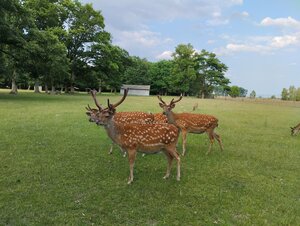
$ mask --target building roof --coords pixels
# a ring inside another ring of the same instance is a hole
[[[150,85],[129,85],[123,84],[121,88],[121,89],[125,89],[129,88],[127,89],[140,90],[150,90]]]

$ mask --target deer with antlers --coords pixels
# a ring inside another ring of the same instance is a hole
[[[99,105],[99,111],[95,115],[88,111],[86,113],[93,122],[104,127],[109,137],[124,150],[128,153],[128,157],[130,168],[130,173],[128,181],[128,185],[133,182],[133,168],[137,152],[150,153],[155,153],[161,150],[166,156],[168,161],[167,170],[164,179],[169,178],[171,165],[174,158],[177,162],[177,180],[180,181],[180,158],[176,148],[179,132],[176,126],[168,124],[148,124],[126,123],[120,123],[115,121],[116,109],[125,99],[128,91],[125,89],[122,99],[115,104],[110,104],[108,99],[108,105],[105,109]]]
[[[157,116],[155,115],[157,114],[149,114],[142,112],[116,112],[114,118],[114,120],[118,123],[136,123],[145,124],[157,122],[161,122],[162,119]],[[97,99],[96,96],[97,91],[95,90],[91,90],[90,92],[95,103],[98,109],[92,109],[88,104],[88,107],[86,107],[87,111],[91,113],[91,118],[95,117],[95,116],[102,108]],[[113,148],[113,144],[115,143],[112,143],[109,150],[109,154],[112,154]],[[125,151],[121,149],[122,150],[124,154],[123,153],[124,158],[126,156],[126,152]],[[160,114],[163,116],[165,115]]]
[[[291,129],[291,135],[297,135],[300,131],[300,123],[294,127],[290,127]]]
[[[204,114],[182,113],[175,113],[171,110],[175,107],[175,103],[179,102],[182,98],[182,94],[177,100],[172,99],[169,104],[165,103],[160,96],[158,96],[159,102],[160,100],[159,106],[163,109],[163,113],[167,116],[168,122],[177,126],[181,130],[182,136],[183,150],[182,154],[184,157],[186,150],[186,139],[187,133],[193,133],[200,134],[206,132],[210,140],[209,148],[207,154],[211,152],[212,145],[215,139],[217,140],[220,146],[221,150],[223,150],[223,145],[220,136],[213,131],[218,125],[218,119],[213,116]]]

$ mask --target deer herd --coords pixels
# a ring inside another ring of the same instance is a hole
[[[218,142],[222,152],[224,148],[220,136],[214,131],[218,124],[218,119],[211,115],[191,113],[177,113],[173,112],[176,103],[182,99],[182,95],[176,100],[172,99],[168,105],[160,96],[158,96],[159,104],[163,111],[162,113],[126,112],[116,112],[116,108],[126,99],[129,90],[124,90],[123,98],[113,105],[108,98],[106,107],[100,104],[96,98],[96,91],[92,89],[91,94],[97,108],[86,107],[88,117],[90,122],[93,122],[100,126],[103,126],[107,134],[114,144],[118,145],[125,157],[127,153],[130,169],[128,184],[132,184],[134,176],[133,173],[134,164],[137,152],[141,152],[147,154],[162,152],[166,155],[167,161],[167,170],[164,179],[167,179],[170,175],[171,166],[174,159],[177,163],[177,180],[180,181],[180,155],[177,150],[177,143],[180,132],[182,136],[182,155],[186,155],[186,139],[187,133],[191,133],[198,134],[207,133],[210,142],[208,150],[206,154],[210,154],[215,138]],[[300,132],[300,123],[296,126],[291,128],[292,136]],[[109,153],[111,153],[113,148],[111,147]]]

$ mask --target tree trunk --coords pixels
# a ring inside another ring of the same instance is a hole
[[[74,85],[75,79],[75,74],[73,71],[71,75],[71,80],[70,93],[73,94],[75,93]]]
[[[53,85],[52,84],[51,93],[52,94],[56,94],[55,90],[55,86]]]
[[[26,90],[30,90],[31,88],[30,84],[29,86],[28,84],[28,89]]]
[[[14,69],[12,77],[12,86],[10,94],[17,94],[18,92],[16,82],[16,72]]]
[[[45,84],[45,93],[48,94],[49,93],[48,86],[49,85]]]
[[[201,97],[203,100],[205,96],[204,91],[202,91]]]
[[[34,88],[34,93],[40,93],[39,89],[39,85],[38,81],[35,81]]]
[[[102,90],[101,86],[99,86],[98,91],[99,94],[101,94]]]

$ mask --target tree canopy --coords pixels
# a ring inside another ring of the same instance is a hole
[[[38,92],[38,86],[43,86],[46,92],[58,89],[68,92],[74,92],[75,88],[82,90],[89,88],[96,88],[100,90],[119,90],[122,84],[128,84],[151,85],[151,93],[156,94],[177,94],[195,95],[202,98],[212,96],[214,90],[228,90],[229,79],[225,77],[227,66],[219,60],[215,54],[204,50],[197,52],[191,44],[180,44],[176,46],[171,60],[161,60],[157,62],[150,62],[146,59],[135,56],[130,56],[128,52],[120,47],[112,44],[110,33],[105,30],[105,21],[101,12],[94,9],[91,4],[83,4],[77,0],[2,0],[0,7],[0,32],[0,88],[11,85],[13,93],[17,93],[17,87],[21,85],[30,87],[35,83],[35,91]]]

